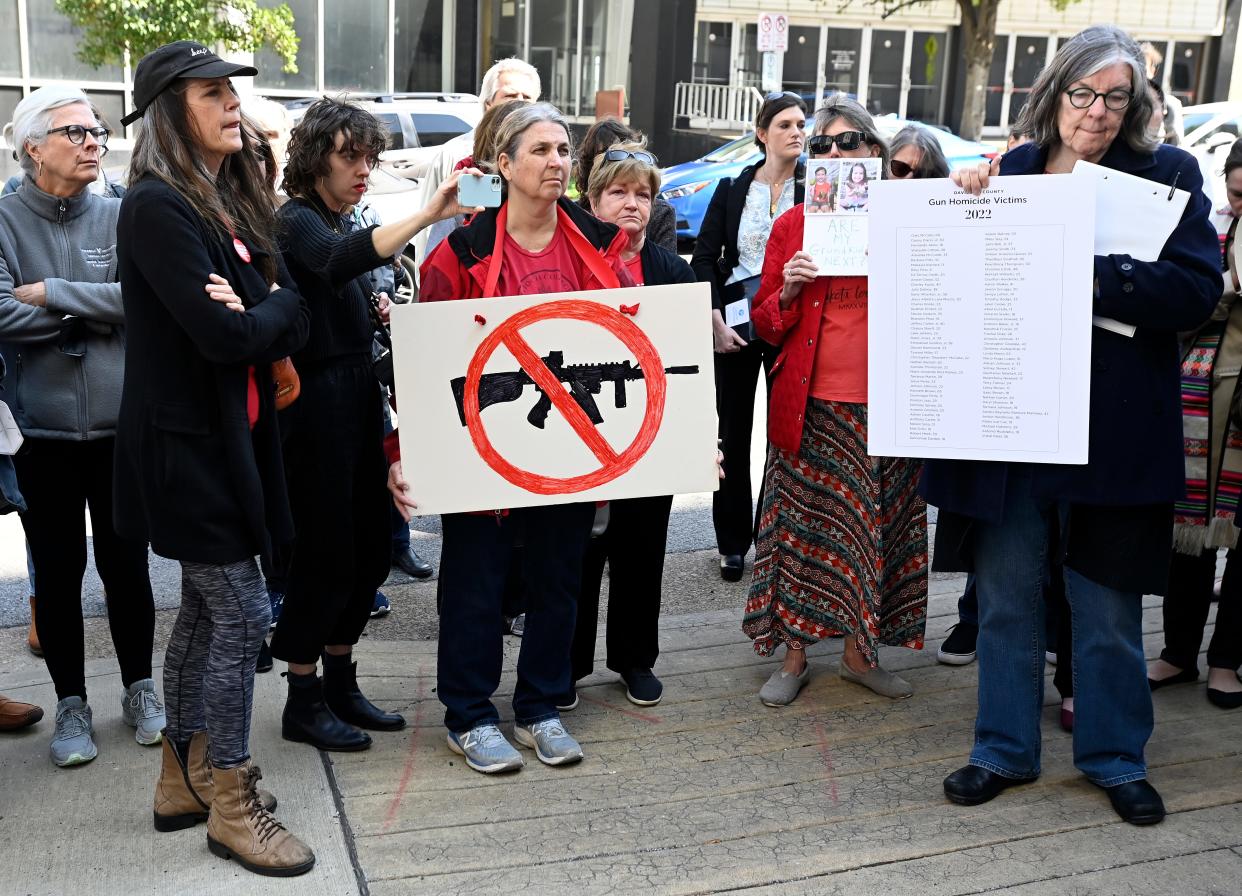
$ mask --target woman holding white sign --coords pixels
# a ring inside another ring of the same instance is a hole
[[[866,450],[867,400],[867,281],[865,277],[820,277],[810,255],[803,251],[804,209],[799,205],[777,220],[767,250],[753,319],[759,336],[782,350],[772,370],[769,415],[770,454],[759,517],[755,570],[743,626],[761,656],[786,645],[785,661],[759,692],[761,700],[770,707],[790,704],[810,677],[804,648],[829,636],[846,636],[840,676],[890,698],[910,697],[912,689],[902,678],[878,667],[880,644],[922,648],[927,598],[926,504],[915,493],[920,464],[905,459],[869,457]],[[878,158],[887,172],[889,152],[869,113],[858,103],[838,93],[816,112],[815,133],[807,142],[811,159]]]
[[[500,682],[503,656],[501,602],[515,544],[522,539],[521,571],[528,603],[513,700],[516,740],[549,766],[581,761],[582,749],[560,722],[558,704],[572,691],[570,652],[584,554],[594,519],[593,503],[569,502],[558,505],[442,515],[443,541],[440,576],[442,600],[440,623],[437,697],[444,703],[448,745],[475,771],[491,773],[519,770],[524,761],[498,728],[499,714],[490,699]],[[496,134],[496,171],[503,179],[504,200],[499,208],[483,210],[439,245],[422,268],[420,301],[546,294],[634,285],[620,256],[630,243],[627,233],[599,220],[564,198],[571,166],[571,140],[567,121],[555,107],[541,102],[521,108],[506,118]],[[413,504],[390,439],[390,488],[399,504]]]
[[[937,569],[975,571],[979,606],[979,704],[970,763],[944,779],[945,796],[958,804],[977,805],[1040,775],[1040,716],[1043,704],[1044,605],[1040,595],[1049,557],[1063,560],[1065,591],[1072,614],[1074,685],[1074,763],[1090,781],[1105,790],[1118,816],[1135,825],[1163,820],[1163,801],[1148,781],[1143,749],[1154,727],[1142,638],[1142,594],[1165,592],[1169,574],[1175,504],[1185,492],[1177,332],[1195,329],[1209,317],[1221,295],[1218,247],[1198,164],[1189,153],[1157,143],[1146,130],[1152,107],[1140,48],[1125,32],[1114,26],[1092,26],[1067,41],[1037,79],[1023,115],[1034,139],[1003,156],[1000,175],[1069,174],[1081,160],[1152,181],[1172,201],[1176,189],[1190,193],[1183,214],[1155,261],[1142,261],[1126,253],[1094,256],[1093,313],[1137,327],[1132,337],[1094,326],[1091,349],[1089,461],[1085,466],[932,460],[926,463],[921,493],[940,509],[936,555]],[[964,188],[977,195],[989,184],[986,165],[956,176]]]

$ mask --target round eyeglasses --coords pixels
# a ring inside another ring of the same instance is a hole
[[[111,133],[106,127],[100,126],[89,128],[76,124],[49,129],[47,133],[52,134],[63,133],[73,145],[84,145],[87,133],[92,136],[101,149],[105,149]]]
[[[1069,88],[1065,92],[1072,106],[1079,109],[1088,109],[1093,106],[1097,98],[1103,98],[1106,109],[1116,112],[1125,110],[1134,97],[1130,91],[1119,89],[1109,91],[1105,93],[1099,93],[1088,87]]]

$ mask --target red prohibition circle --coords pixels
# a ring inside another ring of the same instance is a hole
[[[534,306],[510,317],[483,340],[471,360],[465,377],[463,410],[472,443],[482,459],[505,480],[531,493],[546,495],[580,492],[603,485],[628,472],[649,450],[659,431],[665,407],[667,382],[660,356],[653,343],[634,322],[610,307],[584,300],[560,300]],[[603,327],[622,342],[635,356],[646,382],[647,402],[643,421],[632,443],[619,454],[615,452],[529,344],[519,336],[519,330],[538,322],[552,319],[579,321]],[[536,382],[600,461],[601,468],[583,475],[566,478],[551,477],[524,470],[502,457],[490,441],[481,420],[478,396],[480,382],[486,363],[500,344],[504,344],[531,378]]]

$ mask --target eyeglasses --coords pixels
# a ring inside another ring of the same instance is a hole
[[[1106,109],[1116,112],[1125,110],[1134,97],[1131,92],[1120,89],[1113,90],[1106,93],[1099,93],[1088,87],[1078,87],[1064,91],[1068,97],[1072,106],[1079,109],[1088,109],[1093,106],[1097,98],[1103,98]]]
[[[809,138],[807,142],[807,149],[810,155],[822,155],[830,152],[834,143],[844,152],[855,150],[868,141],[866,135],[860,131],[847,131],[834,135],[816,135]]]
[[[903,179],[908,177],[915,173],[915,167],[901,160],[893,159],[890,162],[890,169],[895,178]]]
[[[603,161],[610,162],[617,162],[632,158],[638,161],[651,165],[656,165],[656,159],[654,155],[648,152],[639,150],[634,151],[618,149],[609,149],[601,154]]]
[[[773,91],[764,95],[764,101],[769,102],[788,96],[801,101],[801,97],[797,94],[791,91],[786,90],[784,91]]]
[[[48,134],[62,133],[75,145],[83,145],[88,132],[103,149],[106,145],[111,133],[107,128],[100,126],[89,128],[77,124],[48,129]]]

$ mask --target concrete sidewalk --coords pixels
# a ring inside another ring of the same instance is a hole
[[[46,756],[51,718],[24,734],[0,737],[0,894],[450,894],[734,893],[953,896],[960,894],[1230,894],[1242,893],[1242,712],[1223,712],[1207,704],[1201,683],[1156,693],[1157,730],[1148,750],[1152,776],[1171,809],[1165,824],[1139,829],[1120,823],[1104,796],[1071,768],[1071,738],[1056,726],[1056,695],[1050,681],[1044,718],[1044,777],[982,806],[962,809],[943,800],[940,780],[968,755],[977,669],[937,665],[934,650],[953,621],[962,577],[933,575],[927,647],[922,651],[884,650],[884,664],[908,677],[917,691],[911,700],[891,702],[836,677],[839,640],[811,649],[814,679],[792,707],[763,708],[755,694],[775,663],[756,656],[738,629],[744,585],[721,587],[712,551],[669,557],[679,607],[698,593],[705,612],[670,612],[662,621],[664,701],[654,708],[633,707],[611,673],[597,671],[580,690],[582,704],[564,720],[586,749],[585,762],[563,770],[543,767],[526,751],[527,767],[513,776],[488,777],[470,771],[445,747],[441,707],[435,696],[435,641],[401,634],[398,619],[432,632],[431,582],[396,589],[394,618],[373,622],[359,652],[363,687],[379,704],[403,711],[411,724],[404,732],[377,735],[369,752],[326,756],[279,739],[278,727],[285,683],[274,673],[258,676],[253,752],[280,804],[276,814],[316,849],[318,865],[307,877],[279,881],[251,875],[207,853],[204,828],[156,835],[149,819],[159,751],[137,746],[119,716],[120,685],[113,660],[91,660],[89,672],[100,757],[81,769],[56,770]],[[22,629],[0,630],[0,692],[52,708],[54,701],[42,663],[20,651]],[[496,701],[508,728],[517,639],[506,638],[506,675]],[[1149,599],[1145,627],[1149,656],[1161,646],[1159,603]],[[88,620],[92,643],[101,643],[103,620]]]

